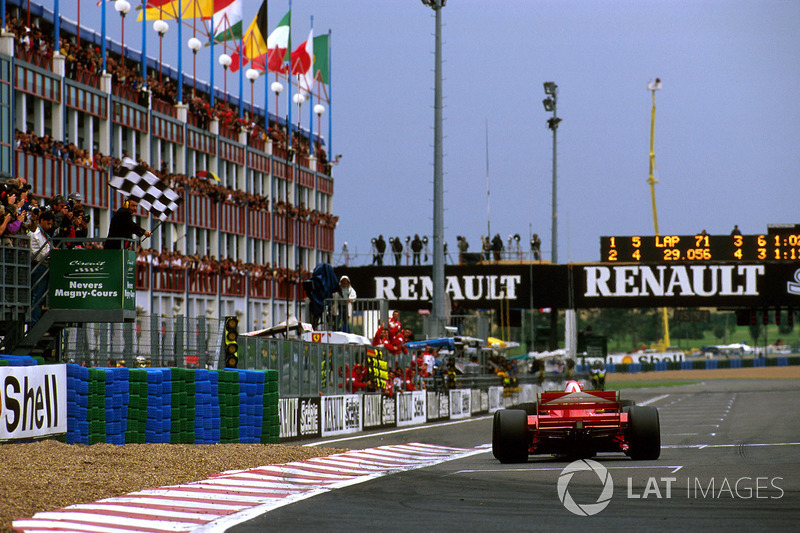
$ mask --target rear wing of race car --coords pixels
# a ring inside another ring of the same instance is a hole
[[[587,392],[582,391],[578,392],[542,392],[537,395],[539,412],[555,410],[565,411],[580,410],[608,410],[621,411],[621,406],[620,395],[619,391],[595,391]]]

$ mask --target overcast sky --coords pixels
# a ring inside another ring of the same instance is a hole
[[[545,260],[551,256],[552,133],[547,127],[542,82],[558,83],[558,114],[563,120],[558,130],[558,262],[598,261],[600,235],[654,234],[648,177],[651,96],[646,84],[659,76],[664,86],[657,94],[656,137],[658,223],[661,234],[729,234],[735,223],[746,234],[764,233],[768,224],[800,222],[797,212],[800,143],[800,2],[792,0],[495,0],[449,0],[443,10],[445,119],[444,128],[445,239],[454,251],[457,235],[464,235],[475,252],[488,227],[505,238],[517,232],[526,243],[531,232],[541,235]],[[332,153],[343,155],[335,169],[334,213],[340,216],[336,237],[338,251],[346,240],[351,251],[368,255],[372,236],[432,235],[434,12],[417,0],[294,0],[292,28],[294,44],[306,39],[313,14],[315,34],[332,32]],[[95,0],[81,0],[83,22],[100,30],[100,17]],[[126,45],[141,49],[141,28],[131,15],[126,20]],[[177,32],[173,28],[165,39],[165,62],[176,66]],[[289,8],[287,0],[268,3],[271,30]],[[256,16],[261,0],[244,0],[245,26]],[[119,36],[120,19],[109,3],[108,33]],[[208,80],[208,48],[198,54],[199,75]],[[60,1],[62,16],[76,19],[75,2]],[[157,36],[148,28],[148,56],[157,57]],[[487,212],[486,122],[489,133],[489,216]],[[228,90],[238,95],[238,80],[228,76]],[[263,102],[263,78],[256,85],[256,102]],[[184,71],[191,74],[191,58],[186,47]],[[215,84],[222,88],[222,68],[216,67]]]

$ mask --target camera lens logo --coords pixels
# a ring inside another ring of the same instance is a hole
[[[592,516],[604,510],[610,502],[613,492],[613,481],[610,474],[604,466],[598,462],[586,459],[575,461],[566,466],[561,473],[557,485],[557,490],[559,498],[565,508],[574,514],[581,516]],[[602,492],[595,503],[590,503],[582,504],[576,503],[568,491],[568,486],[575,473],[583,471],[593,471],[598,477],[603,486]]]

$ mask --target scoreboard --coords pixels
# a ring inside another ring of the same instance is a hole
[[[694,235],[604,236],[600,238],[602,262],[684,262],[689,263],[715,261],[735,262],[772,261],[789,262],[800,261],[800,225],[769,225],[767,234],[755,235],[710,235],[702,234]]]

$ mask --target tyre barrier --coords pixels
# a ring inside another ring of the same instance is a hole
[[[40,389],[58,396],[66,389],[66,430],[49,434],[62,435],[65,442],[79,444],[179,443],[198,444],[237,443],[278,443],[280,430],[278,411],[278,370],[254,371],[229,369],[217,370],[173,368],[88,368],[73,364],[66,364],[66,384],[59,384],[61,390],[56,392],[56,382],[46,384]],[[0,372],[25,372],[10,368],[36,366],[40,363],[34,358],[0,356],[0,361],[8,361],[6,365],[0,364]],[[62,364],[40,365],[44,369],[56,369]],[[26,435],[8,434],[7,439],[21,438]],[[26,409],[25,396],[21,396],[21,406]]]

